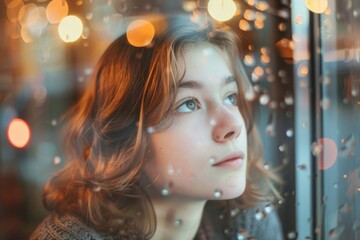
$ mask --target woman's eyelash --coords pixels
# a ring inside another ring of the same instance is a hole
[[[196,110],[200,108],[200,103],[196,98],[192,97],[188,97],[179,103],[176,108],[176,111],[181,112],[191,112]]]

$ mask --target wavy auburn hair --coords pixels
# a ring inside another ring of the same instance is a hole
[[[119,37],[109,46],[100,59],[94,71],[92,80],[81,99],[68,114],[64,143],[67,164],[45,185],[43,197],[44,204],[48,210],[80,216],[88,224],[98,230],[117,234],[127,226],[133,226],[132,230],[140,235],[150,238],[155,232],[156,220],[152,203],[139,182],[144,159],[148,150],[148,134],[146,129],[151,126],[166,126],[171,123],[171,116],[174,110],[173,104],[177,91],[179,80],[183,75],[177,67],[177,62],[183,60],[183,54],[189,47],[201,44],[209,44],[216,47],[229,56],[231,68],[239,87],[239,109],[244,117],[248,132],[249,146],[249,157],[247,187],[244,194],[234,201],[244,207],[256,204],[265,198],[272,180],[277,178],[269,172],[262,170],[259,140],[251,118],[250,107],[244,96],[245,86],[247,76],[241,64],[238,37],[228,29],[211,26],[201,28],[184,18],[168,20],[165,29],[157,32],[149,47],[135,47],[130,45],[125,35]]]

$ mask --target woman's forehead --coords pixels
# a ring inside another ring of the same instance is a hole
[[[211,75],[215,77],[221,77],[225,78],[233,74],[231,70],[230,64],[229,57],[226,52],[213,45],[209,44],[203,44],[199,45],[194,45],[187,48],[180,54],[176,58],[176,62],[173,67],[175,66],[176,72],[180,73],[183,78],[189,78],[193,80]]]

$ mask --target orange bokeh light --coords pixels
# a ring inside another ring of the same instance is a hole
[[[18,118],[14,118],[10,123],[7,130],[7,136],[9,141],[14,147],[19,148],[23,148],[29,143],[31,135],[30,127],[29,126],[24,120]]]
[[[126,35],[127,35],[128,42],[132,45],[136,47],[142,47],[146,46],[151,43],[152,40],[155,34],[155,30],[154,25],[150,22],[145,20],[139,19],[140,20],[136,20],[129,24]]]
[[[49,22],[53,24],[59,23],[63,18],[67,16],[69,8],[67,2],[64,0],[52,0],[47,6],[46,11],[46,15]]]

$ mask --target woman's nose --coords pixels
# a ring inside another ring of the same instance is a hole
[[[225,110],[217,111],[216,114],[216,118],[212,120],[213,124],[212,123],[213,126],[212,133],[214,141],[218,142],[220,143],[229,141],[238,138],[241,132],[243,123],[241,114],[238,112],[233,112],[228,109],[223,109]]]

